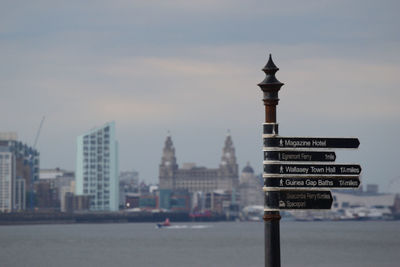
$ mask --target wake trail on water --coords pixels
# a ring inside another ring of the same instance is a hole
[[[208,225],[174,225],[170,226],[161,228],[159,229],[204,229],[211,228],[214,226]]]

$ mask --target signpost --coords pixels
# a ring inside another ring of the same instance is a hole
[[[333,198],[329,188],[357,188],[360,184],[361,165],[352,164],[335,164],[336,154],[331,149],[357,149],[361,142],[356,138],[303,137],[285,137],[279,136],[276,118],[276,107],[279,101],[278,93],[283,84],[275,78],[275,73],[279,70],[274,63],[270,55],[269,59],[263,70],[267,77],[258,85],[264,93],[263,99],[265,107],[265,123],[263,124],[264,178],[265,204],[264,210],[265,232],[265,267],[280,267],[280,229],[279,222],[281,217],[279,211],[286,210],[331,209]]]
[[[273,147],[280,148],[312,148],[316,149],[337,148],[343,148],[354,149],[358,148],[360,143],[357,138],[338,138],[316,137],[285,137],[276,136],[272,137],[264,137],[263,140],[264,146],[269,148]]]
[[[279,150],[270,150],[272,151],[267,150],[269,151],[264,151],[264,161],[312,161],[331,162],[335,161],[336,157],[336,156],[335,152],[330,152],[324,151],[320,152],[310,151],[304,151],[306,150],[299,151],[287,150],[289,151]]]
[[[332,204],[333,200],[330,190],[321,191],[293,190],[282,190],[278,191],[265,191],[265,205],[273,209],[330,209]]]
[[[346,176],[341,177],[292,177],[264,178],[264,187],[289,188],[358,188],[360,184],[360,181],[358,177]]]
[[[265,79],[260,83],[258,85],[263,92],[263,100],[265,107],[265,125],[263,131],[268,130],[267,134],[278,134],[278,124],[276,124],[276,107],[279,101],[278,92],[283,85],[280,81],[276,79],[275,74],[279,69],[274,63],[270,55],[267,63],[263,69],[266,75]],[[281,218],[279,211],[275,210],[265,210],[263,218],[265,223],[264,224],[265,258],[265,267],[280,267],[280,227],[279,223]]]
[[[360,165],[344,164],[294,164],[282,163],[268,163],[264,162],[264,176],[266,175],[273,176],[280,175],[284,176],[289,175],[347,175],[358,175],[361,173],[361,169]]]

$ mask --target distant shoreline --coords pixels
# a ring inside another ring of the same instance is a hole
[[[60,212],[56,213],[14,213],[0,214],[0,225],[21,225],[44,224],[63,224],[86,223],[106,223],[151,222],[159,222],[163,221],[167,218],[174,222],[206,221],[226,221],[226,216],[215,214],[208,217],[198,218],[191,218],[188,213],[161,212],[157,213],[145,212],[136,212],[132,213],[126,212],[110,212],[106,213],[102,212],[76,213],[63,213]]]

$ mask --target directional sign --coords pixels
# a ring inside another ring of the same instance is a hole
[[[264,160],[271,161],[316,161],[331,162],[335,161],[336,157],[336,156],[335,152],[328,152],[322,151],[324,152],[306,151],[291,151],[279,150],[276,150],[272,151],[264,151]]]
[[[281,148],[312,148],[316,149],[331,148],[358,148],[360,141],[356,138],[337,138],[315,137],[282,137],[276,136],[274,137],[264,137],[263,139],[264,143],[264,147],[268,148],[272,147]]]
[[[282,178],[264,178],[264,187],[291,188],[358,188],[360,184],[360,181],[358,177],[355,178],[350,176],[345,178],[333,177],[329,177],[325,178],[321,177],[300,177],[290,178],[286,177]]]
[[[361,172],[361,165],[343,164],[287,164],[273,163],[269,163],[265,161],[264,164],[264,174],[287,175],[348,175],[359,175]]]
[[[332,196],[330,191],[324,191],[284,190],[279,191],[265,191],[265,208],[268,209],[330,209],[333,201]]]

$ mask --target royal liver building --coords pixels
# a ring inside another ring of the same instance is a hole
[[[181,190],[186,190],[190,192],[196,192],[200,191],[205,192],[212,192],[216,190],[231,191],[237,188],[239,182],[238,173],[238,165],[236,162],[235,150],[230,134],[226,138],[222,153],[221,161],[219,165],[219,168],[211,169],[204,167],[197,167],[193,164],[185,164],[179,169],[175,155],[175,149],[172,141],[171,136],[167,136],[163,150],[162,158],[159,170],[159,177],[160,189]]]

